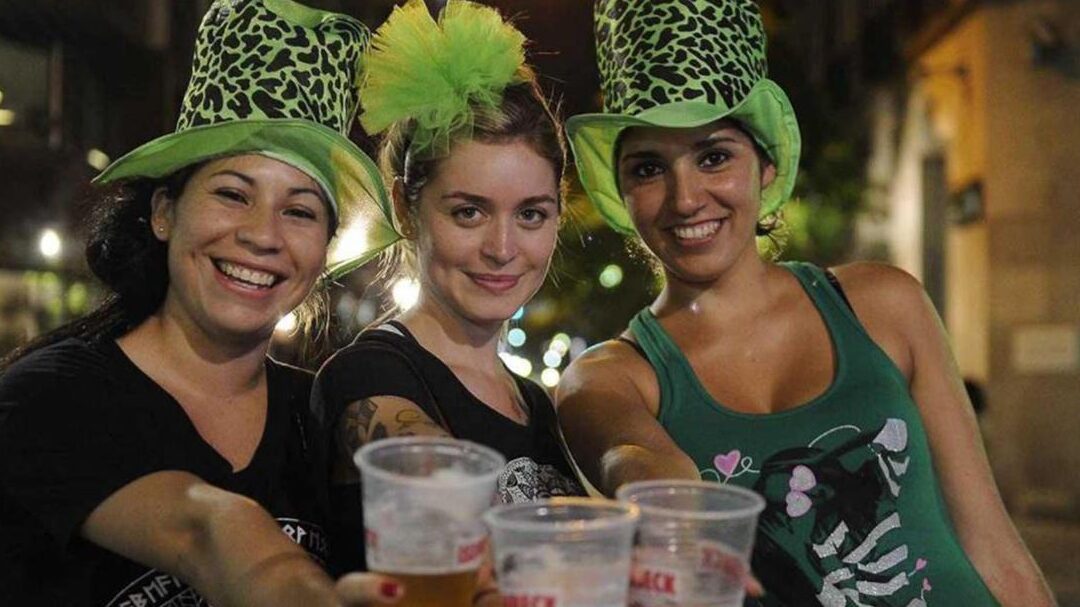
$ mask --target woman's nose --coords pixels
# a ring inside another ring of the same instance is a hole
[[[278,221],[277,213],[268,205],[260,205],[256,204],[246,215],[236,233],[239,241],[261,251],[271,251],[280,249],[283,244],[283,239]]]
[[[500,265],[504,265],[513,260],[517,253],[517,245],[513,223],[509,220],[500,220],[492,223],[485,235],[482,252],[484,256],[494,261]]]
[[[689,217],[694,215],[704,206],[706,199],[701,178],[693,173],[694,171],[676,168],[670,172],[670,205],[673,211],[679,215]]]

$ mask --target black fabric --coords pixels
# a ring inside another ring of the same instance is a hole
[[[643,348],[635,341],[623,336],[615,337],[616,340],[624,343],[628,345],[634,349],[641,357],[647,360],[647,356]]]
[[[822,269],[827,279],[837,293],[849,309],[853,312],[855,312],[849,300],[841,286],[839,280],[831,270],[827,269]]]
[[[83,540],[78,533],[83,521],[105,498],[136,479],[161,470],[187,471],[218,487],[251,497],[275,515],[285,532],[322,560],[326,557],[325,493],[310,473],[318,464],[305,436],[314,435],[306,406],[311,383],[311,374],[268,360],[268,411],[264,434],[248,467],[234,473],[230,464],[203,440],[179,404],[133,364],[113,341],[92,344],[71,338],[33,353],[9,368],[0,379],[0,587],[1,604],[128,607],[138,605],[204,605],[204,601],[171,575],[155,571]]]
[[[557,495],[584,495],[562,448],[553,406],[545,391],[536,383],[514,376],[529,412],[529,425],[521,425],[496,412],[474,396],[442,361],[421,346],[401,323],[392,323],[402,334],[380,329],[366,331],[326,362],[318,374],[312,400],[313,411],[325,433],[323,443],[332,444],[332,432],[347,405],[358,400],[378,396],[396,396],[413,402],[454,436],[486,445],[502,453],[507,458],[507,469],[499,480],[499,496],[502,501],[522,501]],[[360,486],[352,485],[331,485],[331,538],[355,538],[356,541],[334,542],[332,559],[334,571],[361,568],[363,531]]]

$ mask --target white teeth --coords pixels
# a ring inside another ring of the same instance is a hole
[[[719,220],[715,220],[691,226],[682,226],[674,227],[673,230],[677,238],[688,240],[698,240],[706,238],[716,233],[719,228],[721,223]]]
[[[275,282],[276,278],[273,274],[248,268],[228,262],[222,261],[218,261],[217,266],[222,272],[231,277],[249,283],[265,287],[269,287]]]

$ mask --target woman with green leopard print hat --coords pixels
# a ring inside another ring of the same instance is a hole
[[[581,181],[596,208],[616,231],[640,238],[662,268],[664,287],[654,302],[634,317],[621,337],[599,345],[574,361],[560,383],[556,400],[562,427],[576,459],[592,482],[608,495],[625,482],[653,478],[705,479],[754,489],[765,497],[752,564],[767,593],[749,603],[763,605],[881,605],[913,607],[932,605],[1049,605],[1054,602],[1037,567],[1020,540],[998,496],[972,413],[938,318],[918,282],[897,268],[861,262],[826,270],[804,263],[772,263],[760,257],[755,238],[770,232],[770,217],[792,194],[801,143],[794,113],[783,91],[766,77],[765,37],[758,9],[752,0],[599,0],[596,5],[596,34],[606,113],[572,117],[567,126]]]
[[[141,146],[104,171],[96,181],[119,185],[102,191],[93,215],[86,259],[112,293],[99,310],[11,354],[0,368],[0,590],[2,604],[119,607],[138,605],[361,605],[394,601],[402,590],[395,580],[369,574],[350,574],[335,583],[320,566],[327,554],[323,487],[315,481],[318,457],[307,409],[312,374],[270,360],[266,353],[276,322],[306,298],[324,271],[328,246],[338,223],[359,214],[368,224],[371,250],[395,238],[388,216],[388,201],[374,165],[346,136],[358,103],[354,82],[369,31],[353,18],[313,10],[287,0],[220,0],[212,5],[199,30],[194,68],[176,132]]]

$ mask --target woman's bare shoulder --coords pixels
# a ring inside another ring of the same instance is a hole
[[[621,339],[611,339],[593,346],[572,361],[560,380],[558,391],[560,402],[584,393],[591,393],[617,391],[626,394],[625,388],[632,387],[643,403],[650,404],[657,403],[659,398],[659,388],[653,368],[646,358],[634,346]],[[623,337],[633,340],[633,336],[628,332]]]
[[[936,313],[919,280],[904,270],[887,264],[875,262],[856,262],[832,268],[858,319],[873,340],[887,352],[901,370],[909,377],[913,362],[912,351],[915,342],[932,336],[932,330],[938,323]]]
[[[908,317],[913,313],[919,313],[926,302],[926,294],[919,280],[904,270],[887,264],[876,262],[855,262],[831,268],[852,304],[861,317],[864,313],[900,319]]]

